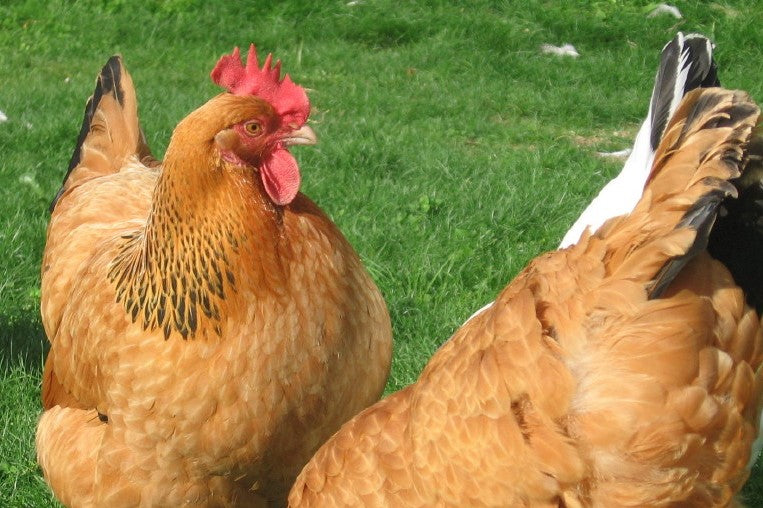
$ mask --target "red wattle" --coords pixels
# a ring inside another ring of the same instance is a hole
[[[260,168],[260,175],[266,191],[274,203],[282,206],[290,203],[298,193],[301,179],[298,166],[296,161],[289,151],[282,147],[275,149],[270,157],[264,162]]]

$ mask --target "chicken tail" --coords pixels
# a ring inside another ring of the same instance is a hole
[[[637,203],[653,163],[655,152],[665,132],[667,125],[684,96],[694,89],[720,86],[716,65],[713,59],[713,45],[709,39],[699,34],[684,34],[680,32],[664,46],[655,80],[647,116],[640,127],[630,154],[620,174],[606,185],[580,216],[561,241],[560,248],[564,248],[577,242],[587,226],[596,231],[604,221],[612,217],[630,212]]]
[[[739,176],[744,167],[744,160],[748,142],[759,115],[759,109],[744,92],[712,88],[693,91],[686,96],[666,129],[664,137],[655,155],[655,161],[640,200],[631,214],[607,221],[594,236],[605,240],[608,245],[607,266],[610,273],[630,279],[647,281],[650,298],[658,298],[688,261],[706,248],[719,208],[726,198],[737,198],[737,188],[729,181]]]
[[[120,56],[112,56],[102,69],[97,79],[93,94],[86,103],[83,122],[71,160],[61,188],[50,205],[50,212],[53,211],[58,201],[66,191],[79,183],[92,178],[116,172],[130,156],[140,160],[153,159],[139,124],[137,113],[137,101],[132,79],[124,66]]]

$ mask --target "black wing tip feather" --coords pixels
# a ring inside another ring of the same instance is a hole
[[[124,91],[121,84],[122,74],[121,55],[112,55],[101,70],[96,80],[95,90],[92,95],[87,101],[85,107],[84,117],[71,159],[61,187],[49,207],[49,213],[53,211],[64,189],[65,184],[70,174],[79,164],[81,160],[81,148],[90,131],[91,122],[101,100],[104,95],[113,94],[121,106],[124,102]]]
[[[720,82],[717,75],[717,65],[713,58],[714,44],[706,36],[695,33],[685,35],[684,39],[687,50],[691,52],[690,60],[689,73],[684,88],[684,94],[696,88],[720,87]]]
[[[729,196],[736,197],[736,188],[729,182],[722,180],[718,180],[715,187],[696,201],[693,205],[684,215],[677,228],[687,228],[694,229],[697,233],[694,241],[685,253],[669,260],[660,270],[655,277],[648,294],[650,299],[659,298],[665,290],[686,264],[698,254],[707,248],[711,232],[721,203]]]
[[[717,74],[717,67],[713,57],[713,50],[714,46],[708,38],[701,34],[693,33],[685,35],[679,31],[675,37],[663,47],[660,63],[655,81],[650,107],[651,117],[651,131],[650,142],[652,150],[656,150],[675,109],[683,96],[693,89],[720,86]],[[683,69],[689,69],[685,74],[685,81],[681,75]],[[682,69],[681,64],[684,54],[686,65]]]

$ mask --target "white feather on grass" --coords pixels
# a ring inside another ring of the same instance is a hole
[[[625,159],[631,154],[632,150],[631,148],[626,148],[626,149],[615,151],[608,152],[604,151],[600,151],[596,152],[597,156],[606,158]]]
[[[673,15],[676,19],[682,19],[682,16],[678,8],[674,6],[662,3],[657,5],[654,9],[650,11],[647,17],[650,18],[665,14]]]
[[[556,46],[549,44],[541,44],[541,51],[545,54],[554,54],[560,56],[569,56],[575,58],[580,56],[574,46],[568,43],[566,43],[561,46]]]

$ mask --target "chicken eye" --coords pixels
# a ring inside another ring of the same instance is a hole
[[[259,135],[262,131],[262,127],[260,123],[256,122],[249,122],[244,125],[244,128],[247,134],[254,136]]]

